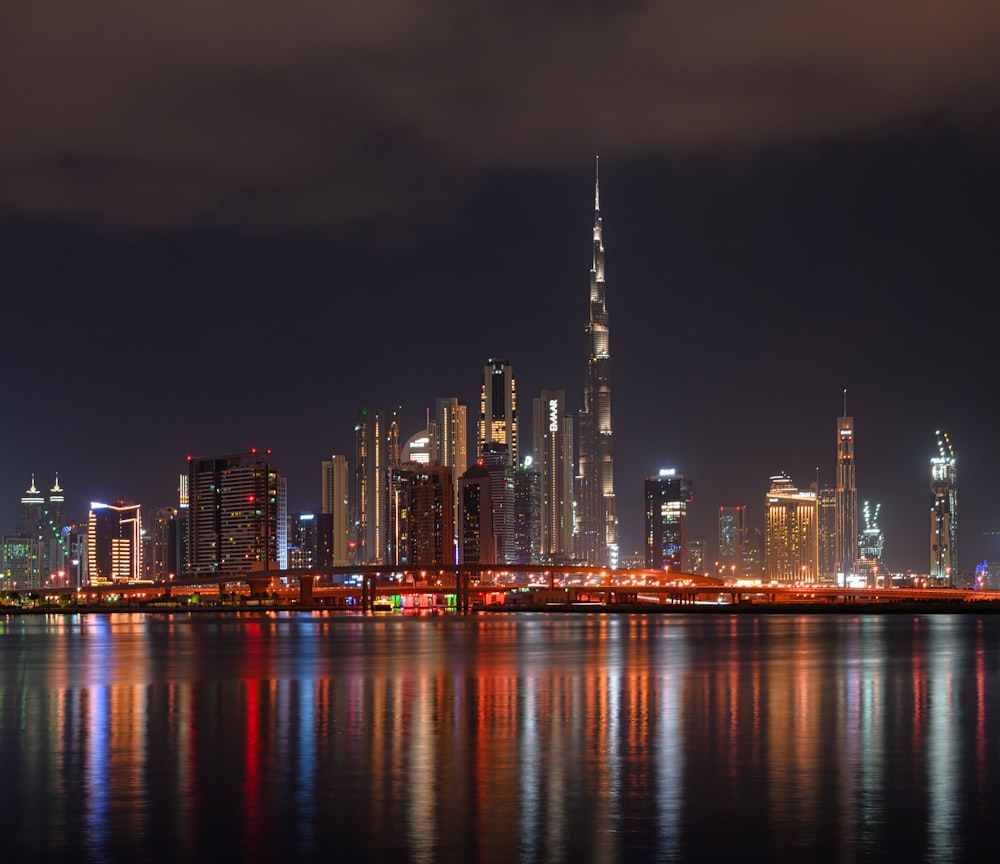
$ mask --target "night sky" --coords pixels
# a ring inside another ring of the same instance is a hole
[[[580,409],[584,383],[595,156],[599,154],[611,337],[616,486],[623,555],[643,546],[643,478],[671,466],[695,484],[689,534],[716,555],[718,506],[744,504],[759,525],[770,475],[784,470],[800,488],[835,480],[836,424],[844,399],[855,421],[858,499],[880,504],[887,567],[928,570],[929,467],[938,428],[948,432],[958,458],[960,563],[964,570],[1000,552],[1000,454],[997,444],[997,212],[1000,190],[1000,4],[989,2],[571,2],[265,2],[69,3],[14,0],[0,10],[0,277],[3,287],[4,446],[0,450],[0,532],[13,531],[31,474],[47,490],[58,471],[70,518],[83,519],[90,500],[129,499],[150,508],[174,504],[186,458],[268,448],[288,483],[290,512],[318,509],[322,459],[353,451],[353,426],[360,407],[401,407],[403,439],[419,430],[436,396],[458,396],[468,407],[472,443],[482,367],[490,356],[510,359],[517,380],[523,441],[530,443],[530,401],[544,388],[563,388],[572,411]]]

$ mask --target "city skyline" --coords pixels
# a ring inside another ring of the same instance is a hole
[[[583,408],[588,270],[592,265],[594,155],[599,155],[614,373],[615,503],[622,556],[642,550],[643,479],[669,467],[691,479],[690,536],[716,547],[718,507],[746,505],[749,523],[761,525],[769,477],[784,471],[798,487],[835,482],[834,430],[845,388],[854,422],[857,500],[878,504],[887,567],[923,571],[929,567],[930,465],[938,429],[948,433],[957,460],[962,570],[1000,557],[1000,458],[992,434],[994,339],[987,302],[996,280],[995,205],[1000,190],[998,8],[960,1],[915,18],[908,3],[887,3],[857,11],[833,3],[773,4],[765,15],[734,7],[723,13],[658,4],[539,10],[526,40],[523,13],[508,5],[482,11],[474,25],[456,15],[427,16],[403,0],[396,6],[342,14],[293,2],[283,12],[295,33],[254,7],[200,21],[177,5],[124,17],[99,3],[63,41],[32,6],[11,13],[4,89],[12,112],[0,151],[0,274],[7,304],[2,349],[9,384],[0,457],[0,527],[13,530],[31,476],[46,490],[58,474],[68,512],[83,516],[90,500],[134,499],[151,509],[172,503],[187,459],[268,447],[288,483],[289,511],[319,510],[321,461],[354,451],[353,427],[363,406],[401,407],[401,439],[420,429],[438,397],[454,397],[475,413],[484,362],[507,357],[515,371],[523,411],[544,390],[564,390],[570,415]]]

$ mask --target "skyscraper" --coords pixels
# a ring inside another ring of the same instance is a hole
[[[747,528],[746,513],[746,505],[739,506],[720,506],[718,516],[719,548],[719,564],[723,574],[729,578],[742,578],[742,551],[745,541]]]
[[[589,321],[586,328],[587,358],[583,405],[579,415],[579,439],[577,485],[578,512],[577,521],[577,555],[588,564],[616,567],[618,563],[618,526],[616,514],[613,475],[613,441],[611,419],[611,397],[609,323],[605,294],[605,265],[599,197],[599,176],[595,176],[595,211],[593,233],[593,256],[590,279]]]
[[[646,567],[653,569],[668,569],[687,573],[687,505],[693,498],[693,484],[672,469],[661,469],[658,476],[648,477],[645,481]]]
[[[330,552],[330,563],[334,566],[345,566],[351,563],[349,540],[349,503],[348,464],[345,455],[335,454],[322,462],[321,505],[321,514],[331,516],[330,520],[319,520],[321,528],[329,521],[331,525],[328,541]]]
[[[490,358],[484,367],[480,399],[480,413],[478,425],[478,458],[482,459],[486,452],[499,453],[498,444],[506,454],[507,464],[514,470],[518,465],[518,426],[516,400],[516,387],[511,365],[507,360]]]
[[[142,578],[142,537],[140,506],[119,501],[115,504],[91,502],[88,523],[87,548],[87,568],[90,585],[131,582]]]
[[[765,539],[766,577],[767,581],[779,583],[807,583],[816,581],[818,568],[818,526],[816,492],[803,492],[798,490],[786,474],[782,473],[771,477],[765,504]]]
[[[391,469],[399,467],[401,455],[397,412],[362,409],[355,430],[355,564],[384,564],[390,561],[390,527],[389,482]]]
[[[269,462],[270,451],[259,453],[255,450],[247,453],[207,458],[190,458],[188,465],[189,524],[188,529],[188,570],[193,574],[235,574],[261,570],[287,570],[287,504],[285,480]]]
[[[836,553],[835,570],[839,579],[849,580],[857,571],[857,543],[858,539],[857,498],[854,452],[854,418],[847,415],[846,390],[844,390],[844,415],[837,419],[837,460],[836,483]]]
[[[952,586],[958,573],[957,463],[948,434],[936,431],[938,454],[930,459],[931,471],[930,575]]]
[[[564,390],[544,390],[533,401],[533,467],[540,473],[541,507],[541,554],[546,561],[568,561],[573,555],[573,479],[573,421],[566,411]]]

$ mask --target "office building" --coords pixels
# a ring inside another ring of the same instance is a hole
[[[882,557],[885,540],[883,533],[878,524],[878,518],[881,505],[877,504],[872,508],[867,500],[863,505],[863,516],[865,526],[859,538],[859,553],[858,566],[860,579],[869,587],[884,587],[887,583]]]
[[[348,462],[344,455],[334,454],[327,460],[323,460],[321,466],[321,516],[328,516],[328,519],[319,519],[317,523],[319,532],[320,560],[323,566],[345,566],[352,563],[350,531],[350,512],[348,474]]]
[[[87,540],[87,572],[90,585],[101,585],[118,583],[133,583],[143,579],[142,560],[142,527],[140,506],[120,501],[114,504],[92,502],[89,510]]]
[[[930,553],[930,576],[945,585],[952,586],[958,574],[958,527],[957,462],[948,434],[938,431],[936,435],[938,452],[930,461],[931,472]]]
[[[493,479],[483,464],[479,462],[468,469],[459,480],[459,494],[460,506],[458,531],[460,554],[460,563],[496,564],[498,560],[497,550],[498,544],[493,525],[492,488]]]
[[[401,466],[401,453],[399,433],[398,412],[381,409],[371,410],[366,408],[361,410],[355,430],[355,460],[354,539],[355,544],[354,564],[382,564],[391,562],[390,552],[391,530],[389,496],[390,470]]]
[[[511,563],[520,564],[538,563],[545,560],[542,551],[542,482],[541,475],[535,468],[532,460],[529,456],[514,475],[514,548]],[[561,561],[554,561],[550,563],[565,563]]]
[[[661,469],[658,476],[647,477],[645,481],[645,498],[646,548],[645,563],[647,568],[680,572],[688,572],[687,547],[687,506],[693,499],[693,484],[673,469]]]
[[[765,551],[766,581],[777,583],[814,583],[818,577],[818,527],[816,497],[814,492],[799,491],[785,473],[771,476],[770,486],[765,503]]]
[[[857,544],[858,538],[857,499],[855,459],[854,417],[847,416],[846,389],[844,395],[844,414],[837,420],[837,460],[835,500],[836,516],[836,558],[835,565],[836,577],[840,584],[850,584],[857,571]]]
[[[589,319],[586,329],[587,355],[583,407],[579,414],[579,436],[577,484],[576,543],[578,558],[591,565],[618,567],[618,523],[616,515],[613,470],[613,441],[611,417],[610,333],[605,288],[605,256],[599,196],[599,176],[596,176],[592,266],[590,272]]]
[[[455,540],[454,487],[451,467],[437,464],[413,468],[410,479],[407,560],[410,566],[418,566],[457,563]]]
[[[838,584],[838,528],[837,493],[835,488],[828,485],[820,485],[818,479],[813,488],[817,502],[819,572],[818,581],[823,584]]]
[[[190,458],[188,464],[188,571],[193,575],[223,575],[287,569],[287,508],[285,479],[270,462],[270,451],[252,452],[207,458]]]
[[[546,561],[567,563],[574,557],[574,503],[573,496],[574,474],[574,434],[572,417],[566,411],[564,390],[544,390],[533,401],[533,454],[532,467],[540,474],[541,557]]]
[[[490,358],[484,368],[480,396],[480,413],[478,425],[478,458],[482,459],[485,453],[504,453],[508,464],[512,470],[518,466],[518,424],[516,398],[516,385],[511,365],[507,360]]]
[[[720,506],[718,514],[719,553],[718,562],[720,571],[727,579],[742,578],[743,574],[742,561],[742,552],[746,538],[747,524],[746,505],[738,506]]]

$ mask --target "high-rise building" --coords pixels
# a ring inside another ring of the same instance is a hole
[[[771,476],[770,486],[765,503],[765,539],[766,581],[777,583],[808,583],[817,581],[818,565],[818,538],[816,496],[814,492],[799,491],[785,473]]]
[[[512,563],[519,564],[539,563],[543,560],[542,549],[542,508],[541,475],[529,457],[514,475],[514,550]]]
[[[605,262],[599,196],[599,176],[595,176],[595,208],[593,234],[593,256],[590,277],[589,319],[586,329],[587,345],[587,361],[582,410],[579,414],[579,437],[577,487],[577,548],[579,557],[588,564],[614,567],[618,566],[618,522],[616,517],[613,472],[613,442],[611,416],[610,338],[605,289]]]
[[[269,461],[270,452],[252,452],[207,458],[189,458],[188,467],[188,571],[194,575],[239,574],[262,570],[287,570],[287,495],[285,479]]]
[[[391,469],[400,467],[401,459],[398,412],[390,412],[383,409],[371,410],[366,408],[361,410],[355,430],[355,495],[354,506],[355,564],[384,564],[390,562],[391,527],[389,497]]]
[[[533,401],[533,467],[540,475],[541,509],[541,550],[542,560],[567,563],[574,555],[573,447],[574,443],[573,420],[566,410],[564,390],[544,390]]]
[[[742,551],[746,538],[747,525],[746,518],[746,505],[737,506],[720,506],[718,516],[719,548],[719,566],[723,574],[729,578],[742,578],[743,574],[742,561]]]
[[[143,565],[146,578],[155,581],[167,582],[180,575],[180,569],[178,521],[179,509],[174,507],[161,507],[152,511],[144,522],[143,534],[144,538]]]
[[[458,531],[460,555],[460,563],[496,564],[498,560],[497,551],[497,539],[493,529],[492,485],[493,481],[489,471],[479,462],[468,469],[459,480],[459,491],[460,507],[459,518],[460,526]]]
[[[455,531],[459,528],[457,515],[459,511],[458,480],[468,467],[467,431],[467,406],[459,404],[458,399],[454,397],[438,397],[435,401],[434,413],[429,423],[430,445],[430,462],[451,468],[454,493],[453,511],[455,515]]]
[[[693,499],[693,484],[673,469],[661,469],[658,476],[647,477],[645,481],[646,567],[652,569],[670,569],[676,572],[688,572],[687,547],[687,506]]]
[[[88,522],[87,547],[87,569],[90,585],[134,582],[143,578],[142,561],[142,534],[140,505],[120,501],[115,504],[91,502]]]
[[[957,463],[951,443],[947,434],[937,430],[936,435],[938,452],[930,461],[931,469],[930,576],[952,586],[958,574]]]
[[[500,444],[487,444],[480,461],[490,478],[491,525],[496,549],[496,563],[515,563],[516,555],[515,528],[515,470],[508,464],[506,448]]]
[[[409,522],[407,560],[411,566],[456,563],[454,516],[453,504],[455,500],[451,467],[437,464],[415,467],[412,472],[409,497]]]
[[[873,510],[867,500],[863,505],[863,514],[865,525],[859,538],[859,574],[868,587],[884,587],[885,574],[882,560],[885,538],[878,524],[878,518],[881,505],[876,503]]]
[[[480,413],[478,425],[478,456],[481,460],[486,452],[505,453],[507,462],[513,471],[518,465],[518,425],[516,399],[516,386],[511,364],[507,360],[490,358],[484,367],[480,398]]]
[[[844,578],[844,585],[857,573],[857,542],[858,538],[857,497],[855,470],[855,462],[854,417],[847,416],[846,389],[844,395],[844,415],[837,419],[837,461],[835,501],[836,515],[836,554],[835,569],[838,579]]]
[[[818,479],[813,487],[817,502],[819,572],[818,581],[825,584],[833,584],[837,583],[838,563],[837,495],[835,488],[828,485],[820,485]]]
[[[319,566],[320,562],[320,552],[322,543],[320,535],[320,521],[315,513],[298,513],[288,516],[288,565],[290,569],[307,569]]]
[[[327,515],[331,518],[318,520],[321,550],[329,549],[329,554],[321,553],[319,558],[324,562],[328,556],[331,566],[345,566],[351,563],[351,554],[349,528],[350,507],[349,503],[348,462],[344,455],[335,454],[322,462],[321,505],[321,515]]]

